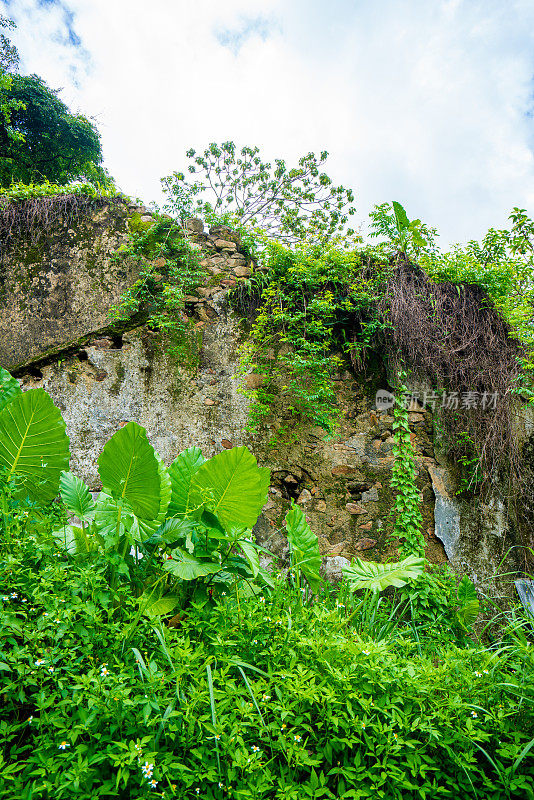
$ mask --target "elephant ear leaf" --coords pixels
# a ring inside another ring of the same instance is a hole
[[[160,512],[160,477],[158,460],[152,447],[148,441],[145,429],[133,422],[129,422],[126,426],[117,431],[106,444],[98,460],[98,469],[103,485],[116,500],[121,499],[126,500],[134,514],[141,519],[155,519]]]
[[[71,472],[62,472],[60,478],[60,491],[62,499],[69,512],[77,517],[84,522],[92,520],[96,506],[89,490],[85,483]]]
[[[0,411],[16,397],[22,394],[18,381],[9,374],[11,373],[0,367]]]
[[[192,478],[205,461],[201,451],[198,447],[191,447],[179,454],[169,468],[169,474],[172,488],[171,499],[168,510],[168,516],[182,516],[187,514],[192,508],[190,501],[190,491]]]
[[[474,585],[467,576],[463,576],[458,588],[458,598],[460,605],[457,614],[460,621],[464,626],[469,627],[473,625],[479,613],[479,601],[476,590]]]
[[[0,412],[0,465],[6,468],[8,479],[15,475],[21,478],[24,490],[28,492],[31,498],[46,503],[51,502],[57,494],[61,472],[69,467],[69,441],[65,431],[65,425],[60,412],[53,403],[50,397],[41,387],[16,395]]]
[[[424,569],[424,559],[416,556],[409,556],[400,562],[390,563],[368,562],[357,559],[348,567],[343,569],[343,576],[348,579],[351,589],[367,589],[379,592],[390,586],[399,587],[420,576]]]
[[[319,574],[321,559],[317,535],[313,533],[308,524],[304,513],[301,508],[293,504],[285,519],[287,537],[293,551],[294,559],[310,585],[312,591],[316,591],[321,582]]]
[[[245,447],[238,447],[221,452],[202,465],[194,475],[191,482],[191,501],[198,506],[203,504],[216,515],[225,528],[240,526],[251,528],[255,525],[262,508],[266,502],[270,476],[269,469],[259,468],[253,454]]]

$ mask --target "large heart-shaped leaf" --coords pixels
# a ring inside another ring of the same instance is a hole
[[[62,472],[60,478],[60,487],[61,497],[68,511],[84,522],[92,520],[94,516],[95,506],[91,493],[85,483],[71,472]]]
[[[18,381],[9,374],[11,373],[0,367],[0,410],[1,410],[16,397],[22,393]]]
[[[69,441],[65,431],[65,425],[60,412],[53,403],[50,397],[42,388],[29,390],[14,397],[0,412],[0,464],[8,469],[8,477],[16,475],[21,477],[25,488],[31,497],[46,503],[52,501],[58,492],[61,471],[68,469],[69,461]]]
[[[157,452],[153,451],[158,464],[158,473],[160,481],[160,500],[158,513],[154,519],[137,519],[138,523],[139,535],[135,537],[141,542],[153,535],[164,522],[166,517],[171,496],[171,482],[170,477],[163,461]]]
[[[475,586],[467,576],[463,576],[460,582],[457,593],[460,604],[457,614],[460,621],[467,627],[472,626],[476,620],[479,612],[480,606]]]
[[[158,460],[147,438],[145,429],[134,422],[129,422],[126,426],[116,432],[106,444],[98,460],[98,469],[103,485],[116,499],[121,498],[127,500],[134,514],[139,518],[152,520],[156,518],[160,511],[160,492],[161,484]]]
[[[173,559],[165,561],[163,564],[164,569],[171,573],[182,580],[193,580],[199,577],[203,577],[221,571],[221,566],[213,562],[201,561],[180,548],[176,548],[173,552]]]
[[[190,502],[198,506],[203,504],[216,515],[226,530],[231,526],[240,525],[250,529],[254,526],[267,499],[267,493],[270,477],[268,468],[259,468],[253,454],[245,447],[237,447],[222,452],[203,464],[194,475],[191,481]]]
[[[191,447],[180,453],[171,465],[168,470],[171,482],[172,490],[171,499],[168,510],[168,516],[186,515],[192,508],[189,499],[190,495],[191,481],[193,476],[205,461],[201,451],[198,447]]]
[[[409,556],[400,562],[390,563],[366,562],[356,558],[349,567],[343,568],[343,574],[349,581],[352,589],[368,589],[379,592],[390,586],[400,587],[421,575],[424,568],[424,558]]]
[[[316,591],[321,582],[319,572],[321,561],[317,535],[312,532],[308,524],[304,513],[301,508],[293,504],[285,519],[287,537],[292,549],[294,562],[305,576],[312,590]]]

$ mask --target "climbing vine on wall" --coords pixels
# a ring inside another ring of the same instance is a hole
[[[181,225],[166,216],[154,215],[153,221],[145,225],[134,219],[127,244],[123,245],[116,254],[116,258],[131,258],[141,262],[142,268],[139,279],[123,295],[118,303],[110,310],[112,320],[120,321],[130,319],[136,315],[144,316],[149,327],[162,333],[165,338],[165,346],[168,353],[184,362],[183,357],[194,355],[198,338],[192,321],[186,312],[186,298],[206,279],[206,272],[200,265],[200,248],[188,240]]]

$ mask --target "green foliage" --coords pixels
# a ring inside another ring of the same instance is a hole
[[[414,555],[410,555],[398,563],[380,563],[355,559],[350,566],[343,569],[343,575],[349,582],[351,590],[366,589],[375,592],[380,592],[391,586],[400,587],[417,578],[423,573],[424,565],[424,559]]]
[[[463,576],[458,587],[458,598],[460,605],[457,613],[459,621],[467,628],[472,626],[476,620],[479,612],[479,602],[476,590],[473,584],[467,576]]]
[[[8,371],[0,367],[0,411],[17,396],[21,394],[21,390],[18,381],[10,375]]]
[[[270,471],[266,468],[258,468],[255,458],[246,447],[236,447],[229,450],[225,450],[200,466],[192,476],[190,494],[191,502],[199,507],[203,506],[216,516],[226,531],[238,526],[253,528],[261,511],[267,500],[267,492],[270,480]]]
[[[372,339],[385,327],[378,315],[377,300],[387,267],[380,263],[372,273],[359,254],[337,247],[301,246],[289,249],[278,243],[269,243],[263,255],[263,271],[256,273],[248,284],[234,291],[232,302],[244,314],[252,306],[254,317],[249,339],[243,347],[242,370],[262,375],[263,385],[248,393],[253,401],[250,412],[252,428],[258,427],[279,403],[280,412],[290,410],[294,426],[308,421],[331,433],[335,431],[339,415],[333,379],[337,371],[344,366],[346,357],[360,358]],[[355,320],[360,319],[357,334]]]
[[[514,630],[492,648],[466,640],[461,647],[445,640],[429,651],[422,631],[416,637],[412,623],[401,622],[383,638],[359,633],[369,609],[377,606],[372,594],[364,604],[350,595],[344,605],[326,594],[309,605],[298,600],[299,591],[278,586],[272,593],[238,599],[232,594],[194,604],[175,627],[161,626],[147,615],[130,628],[137,609],[125,586],[118,589],[119,605],[107,584],[105,562],[77,562],[30,541],[21,529],[16,559],[0,565],[3,624],[0,630],[0,722],[4,747],[0,770],[0,798],[92,800],[96,798],[167,796],[190,800],[198,796],[218,800],[231,796],[251,800],[300,800],[304,798],[414,800],[426,797],[532,800],[532,760],[534,665],[531,643]],[[376,613],[376,625],[390,613],[385,600]]]
[[[134,422],[129,422],[126,426],[117,431],[106,444],[98,460],[98,469],[105,492],[112,495],[116,501],[126,501],[135,515],[149,519],[154,519],[159,511],[160,501],[160,480],[155,453],[148,441],[145,430]]]
[[[490,229],[480,243],[472,239],[465,247],[456,245],[448,252],[435,250],[423,253],[420,260],[421,265],[436,282],[451,281],[455,283],[467,283],[481,286],[511,327],[513,332],[527,348],[525,367],[532,361],[534,348],[534,329],[532,323],[534,312],[534,221],[529,217],[524,209],[514,208],[509,217],[511,224],[509,229]]]
[[[274,163],[263,161],[258,147],[244,147],[239,151],[233,142],[228,141],[220,145],[212,143],[200,154],[191,148],[185,155],[191,160],[186,172],[176,172],[162,179],[163,188],[167,194],[167,209],[182,220],[195,214],[205,218],[213,214],[227,213],[239,223],[260,228],[269,238],[288,243],[301,242],[305,240],[326,242],[342,232],[349,218],[354,212],[352,191],[340,186],[334,186],[332,181],[321,169],[328,156],[326,150],[317,157],[313,152],[301,157],[295,167],[289,169],[283,159],[275,159]]]
[[[57,495],[61,471],[69,466],[69,441],[65,431],[65,424],[60,413],[47,393],[41,388],[31,389],[24,393],[13,392],[13,385],[8,380],[3,382],[2,398],[9,399],[0,412],[0,466],[7,470],[6,481],[16,476],[21,491],[28,493],[33,498],[45,503],[50,501]]]
[[[418,258],[421,249],[433,247],[436,231],[427,227],[418,219],[410,221],[403,206],[394,200],[391,204],[387,203],[375,206],[370,213],[371,225],[370,238],[381,238],[385,240],[380,246],[384,253],[391,255],[402,252],[410,258]]]
[[[100,137],[93,123],[80,114],[73,115],[58,96],[58,92],[50,89],[42,78],[35,75],[29,76],[12,75],[8,98],[19,105],[11,109],[9,123],[0,117],[0,185],[7,187],[13,182],[30,183],[45,180],[58,183],[64,183],[84,177],[89,169],[92,177],[98,173],[100,183],[105,184],[109,178],[101,167],[102,157]]]
[[[116,306],[110,310],[111,320],[126,320],[137,314],[146,317],[148,326],[160,332],[164,338],[166,351],[183,366],[196,366],[200,342],[198,333],[186,312],[186,296],[194,294],[200,284],[205,281],[206,271],[200,264],[200,249],[187,239],[181,226],[168,217],[154,214],[154,223],[143,229],[133,222],[128,243],[120,247],[116,255],[119,259],[127,258],[139,261],[142,265],[139,279],[125,292]]]
[[[297,585],[300,586],[300,572],[304,575],[312,590],[316,593],[321,583],[319,572],[321,565],[321,558],[317,535],[311,531],[303,511],[300,507],[292,503],[291,509],[285,517],[286,534],[290,547],[290,570],[297,575]]]
[[[100,185],[95,186],[91,183],[70,183],[61,185],[46,181],[42,183],[30,183],[14,182],[8,187],[0,188],[0,206],[5,208],[8,204],[38,198],[47,198],[71,195],[93,198],[116,196],[116,191],[113,186],[106,188]]]
[[[407,555],[420,556],[424,555],[424,539],[421,532],[422,522],[422,516],[420,508],[419,491],[416,484],[415,454],[411,438],[407,407],[404,398],[408,393],[406,386],[400,385],[397,390],[399,395],[394,407],[394,420],[392,427],[395,441],[393,452],[395,458],[392,470],[391,487],[396,490],[395,509],[396,514],[393,535],[397,537],[403,541],[402,552]]]

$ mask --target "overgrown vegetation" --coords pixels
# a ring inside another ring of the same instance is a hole
[[[458,589],[449,574],[423,573],[423,559],[411,555],[398,565],[355,562],[337,593],[321,584],[317,541],[299,508],[293,507],[285,519],[291,548],[291,572],[271,575],[259,569],[258,548],[248,536],[265,499],[269,478],[245,448],[233,448],[206,462],[196,447],[186,451],[166,470],[140,427],[130,422],[107,442],[97,464],[105,488],[95,502],[81,481],[68,472],[68,444],[61,415],[41,388],[23,393],[6,371],[0,372],[0,589],[1,593],[0,674],[2,745],[0,797],[27,800],[156,797],[268,800],[294,798],[383,798],[389,800],[430,797],[533,798],[534,666],[532,622],[513,613],[501,621],[501,639],[491,644],[470,632],[477,610],[476,592],[466,578]],[[62,502],[50,502],[60,487]],[[384,588],[399,587],[386,597]]]

